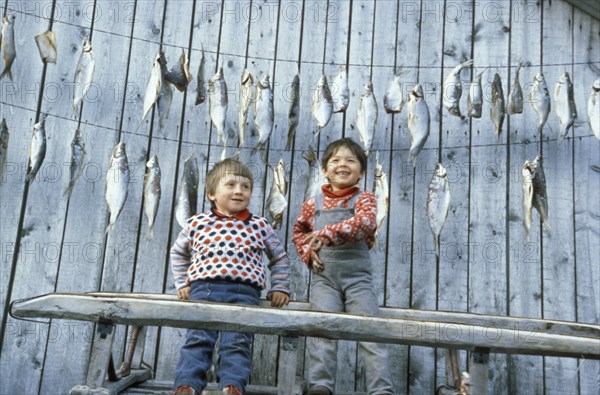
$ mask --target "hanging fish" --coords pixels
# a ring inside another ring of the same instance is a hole
[[[223,74],[223,69],[220,67],[217,72],[209,82],[208,88],[209,100],[209,110],[211,119],[217,129],[218,142],[222,142],[226,147],[227,135],[225,132],[228,101],[227,92],[227,86]]]
[[[533,187],[534,191],[533,202],[532,200],[533,206],[537,211],[540,217],[546,231],[550,234],[551,228],[548,219],[548,200],[545,175],[542,164],[542,155],[538,155],[531,164],[534,170]]]
[[[35,39],[41,59],[44,64],[50,63],[55,64],[57,60],[57,52],[56,35],[54,31],[48,31],[44,33],[36,36],[35,35]]]
[[[310,198],[317,195],[319,192],[322,184],[321,173],[319,161],[317,155],[312,146],[309,145],[309,150],[305,152],[302,156],[309,164],[307,184],[305,188],[304,201],[306,201]]]
[[[161,171],[157,156],[153,155],[150,160],[146,163],[147,171],[144,177],[144,203],[145,213],[148,223],[147,239],[153,239],[153,230],[161,196]]]
[[[322,129],[326,126],[331,118],[333,110],[333,105],[331,93],[328,85],[326,76],[322,75],[318,81],[312,97],[312,114],[317,123],[318,129],[314,136],[319,134]]]
[[[285,178],[285,164],[283,160],[284,159],[280,159],[277,166],[274,169],[274,174],[276,178],[276,183],[280,191],[283,195],[287,194],[287,190],[288,184],[286,179]]]
[[[4,173],[6,162],[8,152],[9,134],[9,130],[7,126],[5,118],[3,118],[0,124],[0,183],[4,182]]]
[[[290,150],[292,146],[294,141],[294,137],[299,123],[299,116],[300,94],[299,88],[300,84],[299,79],[299,75],[295,74],[291,87],[290,106],[288,113],[288,133],[287,142],[285,150]]]
[[[368,155],[371,148],[376,127],[378,114],[377,105],[373,91],[373,86],[370,80],[366,85],[360,99],[357,113],[356,126],[359,132],[359,136],[365,150],[366,155]]]
[[[0,81],[6,76],[8,76],[12,82],[13,78],[11,68],[16,58],[16,51],[14,29],[15,15],[7,15],[3,17],[1,36],[0,34],[1,47],[3,54],[4,68],[2,74],[0,74]]]
[[[479,119],[482,115],[483,97],[483,92],[481,83],[481,79],[482,75],[487,69],[486,67],[474,78],[470,85],[469,92],[467,98],[467,103],[468,115],[473,118]]]
[[[198,105],[204,102],[206,98],[206,89],[205,85],[206,81],[205,76],[205,58],[204,49],[201,45],[201,56],[200,63],[197,74],[197,83],[196,96],[195,105]]]
[[[126,147],[124,142],[119,142],[113,150],[110,160],[109,168],[106,177],[106,200],[108,205],[110,216],[109,222],[105,233],[112,231],[125,203],[127,196],[130,177],[128,162],[126,152]]]
[[[71,158],[69,170],[70,177],[68,186],[62,195],[68,195],[68,198],[70,198],[73,188],[76,182],[80,176],[84,165],[86,154],[85,145],[81,131],[79,128],[77,128],[74,135],[73,139],[71,143]]]
[[[345,65],[342,65],[339,72],[336,76],[333,81],[331,95],[332,93],[333,113],[343,112],[347,109],[349,102],[350,95],[349,90],[348,77]]]
[[[158,62],[160,67],[161,73],[160,91],[156,102],[156,106],[159,117],[159,127],[161,128],[164,126],[165,122],[169,115],[173,97],[173,91],[170,84],[165,77],[167,73],[167,61],[162,52],[160,53],[162,61]]]
[[[522,174],[523,203],[524,217],[523,222],[525,227],[526,233],[526,241],[529,241],[530,230],[532,219],[533,202],[534,194],[533,179],[535,175],[535,169],[527,159],[522,168]]]
[[[534,78],[532,89],[529,96],[530,101],[533,108],[538,115],[539,120],[538,125],[538,133],[541,133],[549,115],[551,106],[551,102],[549,93],[544,76],[542,72],[538,72]]]
[[[414,166],[416,166],[417,157],[428,138],[430,130],[430,116],[428,106],[425,101],[421,85],[417,84],[410,93],[408,97],[407,112],[408,110],[408,126],[410,133],[410,139],[411,145],[408,158],[412,160]]]
[[[265,75],[258,83],[254,105],[254,119],[255,127],[259,134],[259,140],[252,152],[254,154],[259,149],[264,150],[273,128],[274,122],[273,93],[270,84],[269,75]]]
[[[460,106],[459,106],[462,93],[462,84],[460,80],[460,73],[463,68],[471,66],[473,63],[472,59],[463,62],[456,66],[450,73],[444,82],[443,93],[443,104],[451,115],[461,117]]]
[[[400,77],[404,74],[402,68],[398,68],[394,76],[387,86],[383,101],[384,101],[384,108],[387,113],[401,113],[404,104],[403,99],[402,84],[401,86]]]
[[[184,162],[184,166],[179,193],[176,204],[175,213],[176,220],[182,228],[185,227],[189,218],[196,213],[197,207],[197,200],[199,177],[199,172],[196,156],[192,156]]]
[[[245,132],[248,112],[253,99],[252,91],[253,89],[254,79],[251,73],[246,69],[244,69],[241,79],[240,102],[238,117],[238,147],[236,152],[239,153],[245,142]]]
[[[157,101],[161,93],[163,81],[163,66],[160,65],[164,63],[166,69],[166,63],[161,52],[158,52],[154,59],[150,76],[144,98],[142,119],[139,126],[141,126],[152,107]]]
[[[555,111],[559,119],[559,128],[560,126],[558,141],[561,142],[566,135],[569,129],[573,126],[574,122],[577,117],[577,113],[574,99],[573,86],[569,77],[569,73],[565,71],[556,85],[554,93],[555,105]]]
[[[497,141],[499,142],[500,136],[505,115],[505,111],[504,96],[503,92],[502,83],[499,75],[496,72],[492,85],[492,101],[490,109],[490,115],[491,119],[495,126],[495,133],[497,137]]]
[[[513,83],[509,92],[506,109],[507,114],[511,115],[516,114],[521,114],[523,111],[523,94],[521,86],[519,80],[519,74],[522,67],[522,62],[519,62],[516,70],[516,74],[515,79]]]
[[[376,198],[377,204],[377,216],[376,214],[377,229],[375,235],[375,239],[378,244],[378,235],[383,227],[383,223],[388,212],[389,206],[389,187],[386,173],[383,170],[382,164],[379,161],[379,153],[376,154],[376,164],[374,174],[373,192]]]
[[[190,82],[193,78],[189,71],[189,60],[186,51],[182,48],[182,53],[177,63],[164,75],[164,79],[174,85],[178,91],[183,92],[186,90]]]
[[[283,214],[288,204],[285,197],[286,183],[284,173],[284,165],[283,160],[280,160],[278,166],[270,166],[273,171],[273,177],[269,195],[267,199],[266,205],[268,217],[274,229],[277,229],[283,219]]]
[[[73,112],[76,112],[79,104],[84,98],[92,84],[95,65],[95,61],[94,54],[90,40],[84,40],[83,49],[79,59],[74,78]]]
[[[436,168],[430,183],[428,191],[427,206],[427,212],[429,220],[429,224],[433,235],[434,243],[434,247],[436,252],[436,256],[440,257],[439,237],[444,226],[448,213],[450,205],[450,189],[448,180],[446,170],[441,163],[437,163]]]
[[[27,183],[34,179],[42,164],[46,154],[47,145],[45,127],[46,114],[42,114],[38,123],[34,124],[33,134],[29,149],[29,158],[27,175],[25,182]]]
[[[589,96],[587,109],[588,113],[588,120],[591,129],[596,138],[600,140],[600,78],[593,83],[591,92]]]

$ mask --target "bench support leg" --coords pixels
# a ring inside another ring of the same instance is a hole
[[[278,395],[288,395],[297,393],[295,386],[296,369],[298,356],[297,353],[299,338],[297,337],[281,337],[279,365],[277,381],[277,390]]]
[[[471,383],[471,389],[470,393],[473,395],[483,395],[487,394],[487,388],[489,372],[489,349],[485,348],[476,348],[471,354],[471,362],[469,372]]]

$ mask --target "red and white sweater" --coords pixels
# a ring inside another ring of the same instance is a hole
[[[176,287],[178,290],[197,280],[224,280],[249,284],[260,289],[266,288],[265,266],[263,260],[263,251],[271,262],[267,265],[271,272],[271,291],[279,291],[290,294],[289,286],[290,270],[287,254],[273,229],[266,219],[255,215],[246,210],[231,217],[224,215],[213,209],[209,212],[198,214],[188,219],[187,224],[180,233],[170,251],[170,259]]]
[[[313,197],[305,201],[293,227],[293,241],[303,262],[308,265],[310,257],[310,246],[303,241],[307,235],[312,234],[316,236],[322,241],[324,246],[337,246],[358,241],[365,240],[369,249],[373,246],[375,239],[374,235],[377,227],[376,221],[377,209],[376,197],[371,193],[367,191],[360,192],[360,188],[356,186],[339,191],[331,191],[331,184],[322,185],[323,196],[323,210],[335,208],[348,208],[348,202],[355,194],[360,193],[354,204],[355,213],[353,217],[339,223],[327,225],[322,229],[314,232],[315,198]]]

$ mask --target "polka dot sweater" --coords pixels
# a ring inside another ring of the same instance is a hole
[[[265,289],[267,284],[263,259],[263,251],[267,256],[270,262],[268,266],[271,272],[271,291],[280,291],[289,294],[289,284],[290,270],[287,254],[270,224],[264,218],[254,215],[247,210],[232,217],[224,216],[214,210],[193,216],[187,221],[187,225],[181,231],[170,252],[171,265],[177,291],[196,280],[225,280],[249,284],[260,289]]]
[[[339,191],[331,191],[331,185],[327,184],[322,186],[323,197],[323,210],[335,208],[348,208],[348,202],[355,194],[360,193],[355,202],[355,215],[351,218],[336,224],[328,225],[321,229],[314,232],[315,202],[314,196],[303,203],[302,210],[297,217],[293,229],[293,240],[299,255],[305,264],[309,265],[310,250],[309,245],[303,241],[307,235],[312,234],[318,237],[322,241],[324,246],[337,246],[365,239],[369,249],[374,245],[374,236],[377,226],[376,222],[377,208],[376,198],[372,193],[365,191],[361,193],[359,187],[352,187]]]

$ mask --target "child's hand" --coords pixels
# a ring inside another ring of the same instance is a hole
[[[271,305],[272,307],[276,307],[278,308],[288,304],[290,299],[288,295],[286,293],[278,291],[273,291],[267,295],[267,300],[271,300]]]
[[[311,269],[317,273],[321,273],[324,269],[324,265],[318,254],[318,251],[311,249],[310,254],[310,265]]]
[[[177,291],[177,295],[180,300],[188,300],[189,298],[190,292],[190,288],[191,287],[187,286],[183,288],[182,288]]]
[[[303,241],[304,243],[309,245],[311,249],[315,251],[319,251],[323,245],[323,242],[316,236],[312,234],[310,234],[305,237]]]

